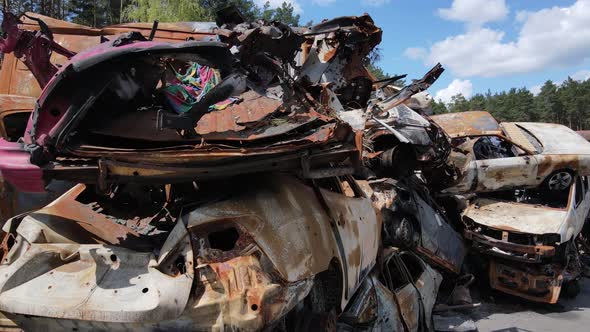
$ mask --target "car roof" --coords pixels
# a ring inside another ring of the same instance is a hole
[[[431,119],[443,129],[451,138],[472,136],[493,135],[502,135],[502,132],[498,122],[494,118],[491,114],[485,111],[468,111],[470,112],[448,113],[431,116]]]

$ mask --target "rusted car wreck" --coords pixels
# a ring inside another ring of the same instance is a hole
[[[421,79],[386,96],[377,92],[362,61],[381,40],[381,31],[368,16],[336,18],[309,28],[292,28],[277,22],[243,22],[237,13],[224,12],[217,24],[201,32],[219,41],[192,40],[172,43],[155,39],[156,27],[146,36],[132,31],[78,53],[57,47],[49,30],[29,33],[15,16],[5,13],[4,29],[12,32],[2,41],[5,52],[16,51],[23,41],[38,40],[25,62],[43,89],[21,140],[0,141],[2,157],[0,169],[5,180],[20,191],[41,192],[54,180],[81,182],[46,207],[11,218],[4,226],[0,288],[0,310],[24,329],[74,330],[182,330],[265,329],[366,328],[419,331],[433,329],[431,314],[442,275],[427,263],[437,253],[403,252],[382,241],[382,216],[370,185],[360,177],[373,167],[375,158],[402,143],[414,149],[418,161],[444,160],[448,146],[439,145],[446,136],[435,123],[406,106],[412,96],[427,89],[444,70],[439,65]],[[49,62],[52,46],[68,59],[59,67]],[[444,267],[458,273],[463,253],[459,252]],[[368,155],[363,152],[367,133],[377,141]],[[387,132],[374,131],[381,125]],[[418,132],[411,131],[417,120]]]
[[[382,32],[368,15],[335,18],[310,27],[291,27],[278,22],[246,22],[234,8],[220,11],[216,23],[130,24],[96,29],[55,22],[43,24],[44,17],[4,15],[1,51],[14,55],[10,67],[22,60],[41,88],[38,98],[3,96],[0,115],[21,114],[20,121],[0,127],[0,178],[14,194],[41,195],[58,182],[72,187],[47,205],[38,200],[25,212],[14,208],[3,229],[0,269],[0,311],[25,330],[186,330],[312,330],[433,331],[433,312],[440,284],[474,279],[462,266],[469,251],[484,255],[492,288],[538,302],[556,303],[561,287],[580,278],[575,240],[583,227],[590,208],[590,143],[563,126],[526,123],[499,123],[485,111],[428,116],[432,99],[425,92],[445,70],[440,64],[402,88],[389,84],[399,77],[377,82],[364,66],[366,58],[381,41]],[[70,49],[57,33],[72,29],[94,37],[90,44]],[[560,133],[560,143],[551,137],[552,133]]]
[[[577,176],[567,192],[555,195],[536,190],[521,190],[480,196],[472,200],[462,215],[466,226],[465,237],[471,241],[474,249],[490,257],[489,266],[489,279],[492,288],[538,302],[556,303],[563,285],[568,296],[575,296],[580,291],[576,281],[581,277],[581,263],[575,240],[582,230],[587,219],[590,208],[589,178]]]
[[[488,112],[470,112],[438,115],[431,117],[451,136],[453,149],[448,163],[459,169],[455,182],[440,193],[469,193],[456,198],[466,207],[461,213],[464,237],[471,245],[472,249],[488,258],[485,269],[492,288],[536,302],[556,303],[563,287],[568,296],[576,295],[579,290],[577,282],[581,275],[581,264],[576,240],[587,221],[590,208],[588,204],[588,154],[590,144],[570,129],[560,125],[531,123],[499,123]]]

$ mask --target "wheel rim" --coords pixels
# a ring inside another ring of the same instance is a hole
[[[561,172],[556,173],[552,176],[551,177],[548,182],[549,189],[554,190],[563,190],[567,188],[571,185],[572,181],[572,177],[570,173],[565,171],[561,171]]]

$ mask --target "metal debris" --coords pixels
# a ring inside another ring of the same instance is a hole
[[[473,329],[472,320],[453,321],[449,310],[474,308],[469,291],[474,276],[465,273],[464,264],[468,251],[479,253],[492,288],[533,301],[555,303],[562,293],[572,294],[584,270],[587,219],[590,206],[590,143],[564,126],[529,123],[498,123],[487,111],[432,115],[432,97],[425,93],[445,69],[439,64],[404,88],[391,85],[404,75],[376,82],[365,66],[368,55],[381,42],[382,32],[368,15],[335,18],[310,27],[291,27],[279,22],[247,22],[235,8],[221,10],[215,23],[122,24],[97,30],[30,14],[20,18],[5,12],[0,48],[6,55],[1,77],[15,77],[0,84],[0,186],[2,219],[7,218],[0,253],[0,309],[22,329],[73,330],[323,330],[420,331]],[[71,183],[79,183],[57,199],[41,192],[61,182],[55,196]],[[41,195],[27,213],[15,200],[29,198]],[[34,76],[41,90],[21,87]],[[25,74],[15,72],[18,58],[30,70]]]

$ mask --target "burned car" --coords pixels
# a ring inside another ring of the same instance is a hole
[[[368,15],[332,19],[308,28],[290,27],[279,22],[245,22],[237,12],[223,10],[214,29],[209,26],[201,38],[173,43],[156,38],[159,27],[155,23],[148,36],[140,31],[114,36],[82,52],[72,52],[53,40],[51,31],[41,25],[39,33],[13,28],[0,42],[24,61],[44,89],[19,141],[0,140],[0,169],[5,180],[20,191],[41,192],[57,180],[81,183],[47,206],[13,217],[5,224],[0,267],[0,310],[26,330],[192,330],[329,329],[335,325],[417,331],[432,328],[430,315],[442,277],[421,258],[436,260],[438,254],[447,259],[446,247],[438,251],[426,240],[418,246],[432,251],[415,253],[383,248],[381,215],[362,188],[364,184],[352,177],[382,153],[402,143],[415,149],[418,160],[439,165],[451,148],[443,131],[425,115],[410,108],[413,96],[429,87],[443,71],[440,65],[410,85],[380,96],[363,61],[381,39],[381,31]],[[462,257],[459,250],[444,267],[456,271]],[[33,35],[38,52],[30,52],[20,43]],[[52,51],[69,58],[59,66],[50,62]],[[371,149],[372,156],[363,155],[364,145],[378,141]],[[433,208],[430,221],[440,223]]]
[[[10,13],[5,12],[2,29],[7,34],[2,41],[3,59],[0,71],[0,130],[0,137],[10,142],[16,142],[24,135],[30,115],[35,108],[36,100],[46,82],[44,71],[53,70],[66,63],[71,55],[98,45],[103,39],[132,30],[148,35],[153,25],[145,23],[134,23],[117,25],[98,29],[58,20],[45,16],[29,12],[18,18]],[[54,200],[73,185],[53,180],[46,189],[46,193],[33,193],[16,190],[14,186],[0,177],[0,224],[12,216],[35,209],[39,209]],[[171,42],[181,42],[190,37],[197,40],[212,39],[215,35],[199,23],[162,23],[156,32],[154,39]],[[65,56],[57,52],[47,51],[48,44],[51,51],[56,43],[68,49]]]
[[[369,181],[372,193],[370,196],[383,217],[383,238],[384,244],[413,250],[429,263],[436,266],[449,274],[456,275],[460,274],[466,252],[462,237],[453,227],[443,210],[430,195],[424,182],[416,177],[411,177],[400,180],[384,179]]]
[[[370,168],[380,177],[398,177],[411,174],[416,170],[421,170],[426,174],[430,174],[430,171],[443,169],[451,151],[451,146],[448,138],[440,126],[421,110],[428,108],[432,100],[421,94],[438,79],[444,69],[439,63],[421,78],[389,95],[378,93],[376,98],[372,99],[367,109],[368,119],[365,126],[364,157]]]
[[[305,157],[308,172],[312,172],[315,165],[344,160],[357,153],[351,128],[345,123],[327,115],[327,111],[296,84],[288,86],[286,74],[272,66],[248,66],[250,73],[230,52],[226,43],[194,41],[173,44],[146,40],[141,35],[131,33],[74,56],[57,73],[44,89],[25,133],[24,144],[1,142],[5,155],[1,168],[4,178],[22,191],[43,191],[46,179],[58,179],[100,184],[103,188],[107,183],[131,181],[135,178],[163,183],[182,182],[196,177],[225,176],[242,172],[300,168]],[[262,82],[257,71],[265,70]],[[135,127],[128,127],[131,120]]]
[[[590,182],[588,177],[576,176],[568,192],[556,193],[532,189],[510,191],[490,194],[481,194],[471,200],[469,205],[462,214],[465,225],[465,237],[471,241],[473,248],[489,257],[489,280],[492,288],[537,302],[557,303],[563,284],[568,295],[574,295],[578,290],[577,281],[580,277],[581,269],[578,251],[575,240],[582,230],[587,219],[590,208]]]
[[[455,179],[447,183],[443,193],[489,192],[513,188],[533,188],[541,186],[547,190],[566,191],[573,182],[575,174],[590,175],[590,143],[572,130],[562,125],[542,123],[498,123],[489,113],[481,111],[453,113],[432,116],[433,120],[440,125],[452,139],[453,151],[450,156],[449,163],[457,172]]]
[[[280,323],[300,303],[307,303],[300,311],[306,315],[342,312],[375,264],[380,242],[380,223],[370,202],[350,178],[345,180],[354,197],[328,190],[289,175],[263,174],[218,181],[182,185],[162,186],[128,184],[117,186],[110,195],[97,194],[95,186],[78,185],[45,208],[11,219],[4,228],[9,235],[3,244],[5,250],[0,269],[0,310],[25,329],[68,330],[148,330],[159,329],[190,330],[234,328],[253,330]],[[312,297],[322,293],[322,299]]]

